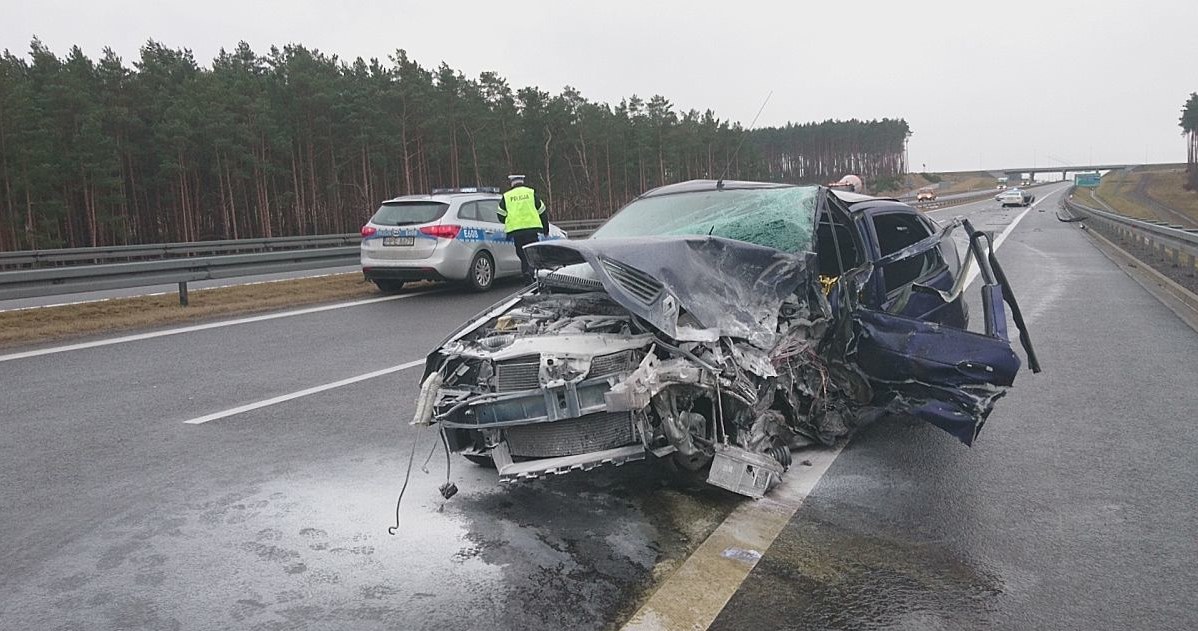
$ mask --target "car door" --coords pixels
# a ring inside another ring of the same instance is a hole
[[[486,228],[486,240],[496,262],[497,274],[503,276],[518,274],[521,268],[514,244],[507,236],[502,223],[497,213],[499,199],[487,199],[477,202],[479,219]]]
[[[890,411],[922,419],[948,432],[966,444],[971,444],[980,431],[995,402],[1012,385],[1021,363],[1011,345],[1007,332],[1005,303],[1009,306],[1031,369],[1039,373],[1040,367],[1012,290],[993,252],[989,236],[974,229],[966,220],[964,226],[970,239],[969,252],[979,266],[985,332],[978,333],[901,313],[894,313],[866,304],[855,305],[851,316],[853,337],[845,356],[857,365],[869,379],[874,391],[875,404],[884,406]]]
[[[461,229],[455,240],[465,247],[461,257],[468,263],[485,244],[485,224],[479,219],[478,204],[474,201],[465,201],[460,204],[457,213],[457,221],[461,225]]]

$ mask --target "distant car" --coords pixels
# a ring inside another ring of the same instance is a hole
[[[489,289],[497,278],[517,276],[521,271],[514,244],[508,238],[496,212],[501,198],[496,189],[436,189],[431,195],[408,195],[384,201],[370,220],[361,230],[361,264],[364,277],[386,292],[397,291],[407,282],[421,280],[463,281],[472,289],[482,291]],[[558,226],[550,225],[548,239],[564,239],[566,235]]]
[[[1017,188],[1012,188],[996,195],[995,200],[999,202],[1003,207],[1010,206],[1027,206],[1035,201],[1035,196],[1024,190]]]
[[[923,189],[917,192],[916,201],[934,201],[938,198],[934,189]]]

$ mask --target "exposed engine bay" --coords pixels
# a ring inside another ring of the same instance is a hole
[[[939,425],[969,445],[1020,366],[1006,339],[1002,287],[987,272],[982,296],[987,310],[987,335],[972,333],[861,307],[858,298],[874,267],[869,263],[835,277],[819,275],[814,252],[789,252],[714,235],[547,242],[526,248],[539,273],[537,284],[487,310],[430,354],[413,424],[439,424],[450,449],[480,464],[494,464],[502,481],[513,481],[654,457],[677,469],[706,474],[706,482],[746,496],[760,498],[781,480],[797,447],[832,444],[883,414],[912,415]],[[972,246],[981,264],[983,251],[974,239]]]

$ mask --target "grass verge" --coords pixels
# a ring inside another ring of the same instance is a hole
[[[1174,171],[1150,172],[1147,176],[1151,178],[1146,186],[1145,193],[1155,201],[1185,214],[1194,221],[1198,223],[1198,191],[1189,191],[1184,188],[1186,177],[1184,170],[1172,170]]]
[[[1142,193],[1153,201],[1183,214],[1198,224],[1198,192],[1187,191],[1183,187],[1185,174],[1183,170],[1160,170],[1112,171],[1103,177],[1095,195],[1120,213],[1132,217],[1147,220],[1160,220],[1174,223],[1178,218],[1147,205],[1137,191],[1142,185]]]
[[[1079,187],[1074,189],[1073,196],[1078,203],[1088,207],[1101,209],[1104,207],[1094,198],[1093,189]]]
[[[377,297],[381,295],[373,284],[365,282],[358,272],[323,277],[281,281],[189,291],[189,307],[179,307],[177,294],[114,299],[70,305],[26,309],[0,312],[0,348],[133,329],[197,321],[223,315],[256,313],[310,304]]]

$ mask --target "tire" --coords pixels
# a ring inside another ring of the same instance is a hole
[[[387,279],[377,279],[373,281],[381,292],[386,293],[394,293],[400,291],[403,287],[406,281]]]
[[[463,453],[462,456],[467,460],[481,467],[491,468],[495,468],[495,464],[491,456],[482,454],[469,454]]]
[[[655,460],[667,477],[677,483],[689,486],[701,486],[705,484],[709,474],[712,462],[712,457],[704,457],[689,459],[683,458],[676,452]]]
[[[468,269],[466,281],[469,287],[474,291],[480,292],[489,290],[493,285],[495,278],[495,268],[493,259],[488,252],[479,252],[473,258]]]

